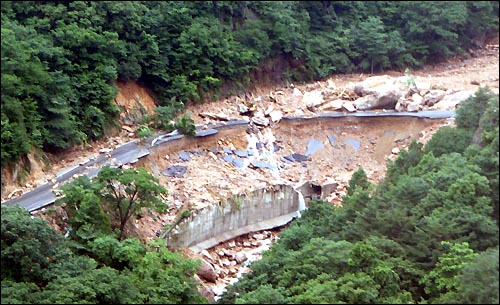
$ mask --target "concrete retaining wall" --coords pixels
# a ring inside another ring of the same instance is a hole
[[[248,194],[243,194],[235,196],[217,204],[212,204],[181,221],[166,237],[168,247],[189,247],[195,251],[212,247],[221,242],[249,232],[268,229],[288,223],[293,217],[297,216],[299,193],[289,185],[276,185],[269,189],[260,189]]]

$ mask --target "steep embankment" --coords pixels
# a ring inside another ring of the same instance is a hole
[[[373,120],[368,123],[344,121],[336,126],[317,124],[313,126],[288,126],[284,121],[274,124],[270,128],[274,137],[278,139],[281,149],[277,152],[280,157],[296,152],[304,153],[310,140],[316,137],[327,146],[314,155],[314,160],[305,167],[300,163],[292,164],[283,173],[282,178],[293,184],[314,180],[323,183],[334,181],[338,183],[338,187],[329,199],[333,202],[339,202],[352,172],[358,166],[364,166],[372,181],[384,176],[386,156],[396,156],[397,150],[406,148],[410,139],[417,139],[424,143],[443,122],[419,126],[405,122],[394,123],[384,120]],[[267,185],[274,177],[267,175],[265,170],[256,170],[243,174],[232,166],[210,156],[193,156],[189,162],[181,164],[190,168],[183,179],[169,178],[159,173],[166,168],[182,162],[177,155],[180,149],[209,150],[211,146],[203,147],[196,144],[192,147],[160,150],[140,164],[149,168],[161,177],[161,181],[170,191],[168,202],[174,207],[168,215],[159,215],[157,220],[147,216],[135,220],[135,233],[143,239],[154,238],[156,230],[171,222],[178,207],[200,207],[222,196]],[[188,107],[197,123],[204,124],[230,117],[241,118],[239,104],[257,104],[255,110],[269,114],[274,111],[280,111],[286,115],[317,115],[317,109],[309,107],[303,97],[305,93],[314,91],[334,93],[341,96],[350,83],[366,79],[365,75],[336,75],[327,80],[310,84],[297,84],[293,86],[259,88],[243,96],[236,96],[216,102]],[[135,128],[144,114],[151,113],[155,106],[153,100],[145,88],[133,83],[119,83],[120,92],[114,101],[123,109],[121,117],[122,127],[120,132],[101,141],[77,147],[57,155],[49,155],[50,167],[45,168],[32,157],[32,171],[22,186],[9,184],[2,193],[2,200],[16,188],[27,191],[52,178],[64,168],[70,167],[98,154],[102,148],[112,148],[136,137]],[[452,91],[473,90],[486,85],[498,94],[498,50],[484,50],[478,57],[455,61],[413,72],[418,87],[438,88]],[[244,149],[248,143],[241,133],[219,135],[212,146]],[[228,267],[226,271],[218,271],[223,281],[218,284],[226,285],[237,270],[234,265],[224,266],[225,259],[219,268]],[[329,145],[325,133],[335,134],[338,147]],[[58,217],[46,216],[56,228]],[[389,71],[388,76],[401,77],[402,73]],[[259,243],[254,239],[250,246],[257,247]],[[215,257],[218,248],[213,248],[210,252]],[[219,247],[230,247],[230,242]],[[275,238],[266,231],[265,236]]]

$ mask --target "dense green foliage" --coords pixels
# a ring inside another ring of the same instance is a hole
[[[189,112],[180,116],[175,123],[174,127],[182,134],[191,136],[195,136],[196,134],[196,128],[194,120],[191,118],[191,114]]]
[[[163,240],[152,241],[144,244],[134,237],[120,241],[108,231],[106,217],[101,212],[98,198],[85,187],[85,182],[81,181],[69,196],[75,201],[78,192],[76,188],[80,188],[79,209],[70,214],[70,223],[78,234],[70,234],[67,240],[40,218],[31,216],[26,209],[16,206],[1,206],[1,304],[167,304],[199,304],[208,302],[198,293],[197,284],[193,277],[198,267],[198,262],[186,259],[181,256],[166,249]],[[88,239],[82,239],[83,233]],[[95,233],[90,236],[92,229]]]
[[[151,175],[144,167],[128,169],[113,168],[105,165],[100,171],[95,181],[90,181],[87,176],[82,176],[63,186],[64,198],[60,199],[58,203],[63,204],[69,216],[69,220],[72,230],[71,235],[82,243],[86,240],[92,239],[103,234],[109,234],[115,230],[119,240],[125,238],[125,227],[131,218],[143,212],[143,209],[152,209],[158,212],[166,212],[169,206],[159,198],[160,194],[166,195],[167,191],[164,187],[158,184],[158,179]]]
[[[341,208],[320,200],[310,202],[307,210],[280,234],[280,240],[264,253],[262,259],[251,264],[252,270],[223,294],[218,303],[227,304],[271,303],[276,304],[300,303],[305,304],[346,303],[355,304],[456,303],[497,304],[499,299],[499,290],[498,161],[498,113],[499,101],[487,88],[482,88],[460,106],[456,120],[457,128],[449,128],[435,134],[425,147],[414,141],[407,150],[402,151],[396,160],[390,163],[384,180],[376,185],[370,183],[362,167],[353,174]]]
[[[2,34],[1,49],[1,117],[2,133],[1,166],[14,163],[31,151],[32,147],[48,150],[62,150],[73,145],[102,137],[108,129],[116,124],[119,111],[113,100],[117,91],[116,80],[143,82],[155,92],[159,108],[155,126],[172,129],[171,121],[186,103],[232,92],[222,92],[223,87],[241,90],[252,78],[264,75],[275,81],[302,81],[313,80],[337,73],[413,67],[465,52],[479,41],[498,33],[498,1],[433,2],[417,1],[379,1],[375,2],[341,1],[112,1],[1,1]]]

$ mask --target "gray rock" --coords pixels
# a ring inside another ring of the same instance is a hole
[[[179,152],[179,156],[182,160],[186,162],[190,160],[190,157],[188,153],[184,151],[180,151],[182,152]]]
[[[277,166],[271,164],[266,162],[258,161],[252,161],[251,164],[252,167],[257,168],[264,168],[273,169],[277,169]]]
[[[254,239],[261,240],[262,240],[266,237],[262,234],[255,234],[252,236]]]
[[[306,153],[305,154],[306,156],[310,156],[311,155],[323,147],[324,145],[322,142],[314,138],[310,140],[308,144]]]
[[[206,129],[208,130],[197,131],[196,136],[197,137],[203,137],[216,134],[218,133],[218,131],[214,129]]]
[[[336,136],[330,135],[326,136],[328,137],[329,143],[330,143],[332,147],[334,147],[336,138],[334,137]]]
[[[235,158],[230,155],[225,155],[223,158],[223,160],[229,163],[232,163],[234,159]]]
[[[358,150],[360,149],[361,145],[360,141],[355,139],[347,139],[344,143],[349,145],[355,149]]]
[[[183,177],[187,170],[187,168],[186,166],[175,165],[171,166],[161,173],[167,176],[181,178]]]
[[[244,262],[248,259],[246,255],[243,253],[239,252],[238,254],[237,252],[235,259],[238,264],[240,264]]]
[[[276,111],[272,111],[269,113],[269,117],[270,117],[272,122],[277,122],[281,120],[283,116],[283,113],[281,111],[275,110]]]
[[[347,102],[343,104],[343,108],[349,112],[356,112],[356,109],[353,103],[351,102]]]
[[[306,106],[309,110],[314,111],[316,107],[317,107],[325,103],[323,96],[321,91],[313,91],[304,93],[302,100],[302,101]]]
[[[252,122],[256,124],[257,125],[264,126],[268,126],[269,124],[269,119],[264,117],[258,117],[254,116],[253,118],[252,116]]]
[[[446,93],[445,91],[441,90],[431,90],[426,94],[424,95],[423,100],[424,105],[431,106],[432,106],[441,100],[442,100]]]
[[[199,278],[203,278],[209,282],[215,283],[218,277],[213,266],[203,258],[199,258],[201,262],[201,266],[198,269],[197,275],[201,277]]]
[[[249,109],[246,105],[242,104],[239,104],[237,105],[238,111],[241,115],[247,115],[249,113]]]
[[[249,156],[248,151],[244,150],[235,150],[233,151],[238,157],[247,158]]]
[[[311,157],[309,156],[304,155],[296,153],[283,157],[287,160],[292,162],[296,162],[311,161]]]
[[[410,102],[407,106],[407,108],[406,106],[408,112],[418,112],[420,109],[420,103],[418,102]]]
[[[236,157],[232,160],[232,162],[237,168],[241,168],[244,167],[244,160]]]
[[[445,96],[443,99],[430,108],[430,109],[449,110],[454,110],[456,109],[458,104],[462,102],[468,98],[474,95],[474,91],[470,90],[464,90],[466,91],[462,91],[454,93],[450,95]]]

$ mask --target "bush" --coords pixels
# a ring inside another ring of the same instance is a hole
[[[150,128],[146,125],[139,125],[137,129],[137,134],[139,138],[143,138],[151,136],[153,133]]]
[[[175,124],[175,128],[182,134],[191,136],[195,136],[196,134],[196,127],[194,123],[194,121],[191,117],[189,112],[179,117]]]
[[[442,127],[436,132],[425,146],[424,151],[426,153],[432,152],[434,156],[438,157],[444,154],[455,152],[459,153],[463,153],[472,141],[472,135],[471,131],[465,129],[446,127]]]

